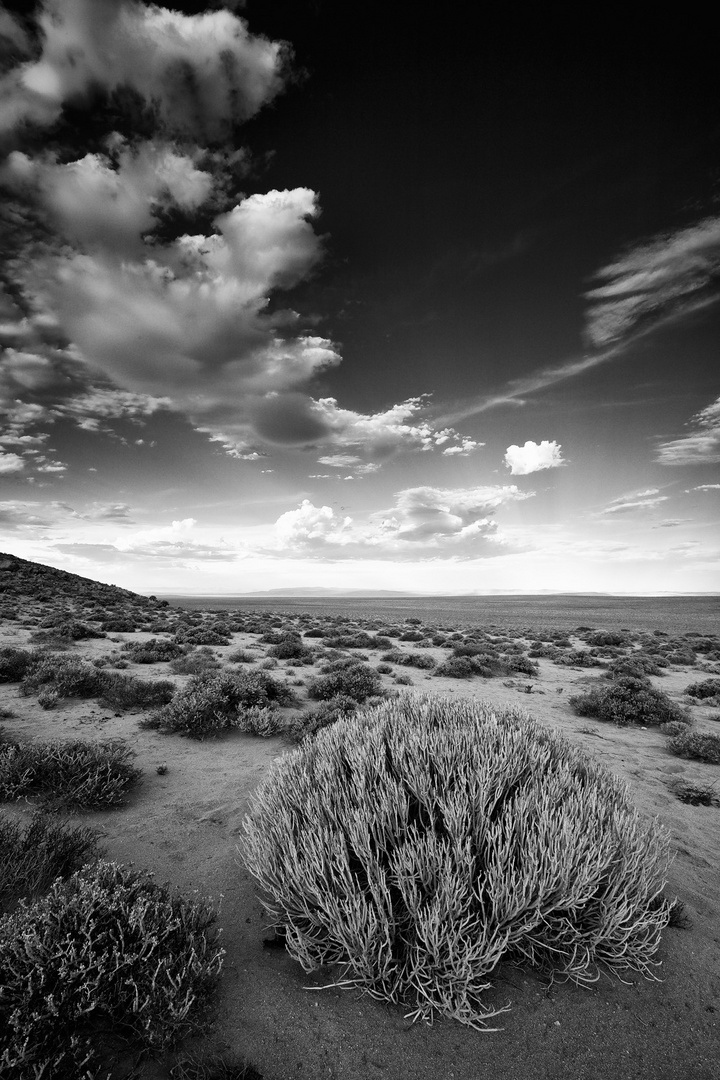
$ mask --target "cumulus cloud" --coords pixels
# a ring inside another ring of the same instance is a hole
[[[19,151],[11,152],[3,169],[3,181],[28,196],[31,192],[49,213],[55,225],[67,239],[90,249],[98,247],[123,255],[142,254],[140,237],[157,227],[159,213],[173,206],[191,212],[207,201],[213,190],[213,178],[210,172],[196,167],[201,152],[181,153],[166,142],[149,140],[135,147],[128,146],[118,135],[112,139],[114,152],[106,154],[89,154],[75,161],[60,164],[51,153],[35,159]]]
[[[720,462],[720,397],[693,417],[689,424],[690,430],[687,434],[660,444],[656,460],[665,465],[689,465],[716,464]]]
[[[46,0],[38,22],[43,40],[41,56],[11,71],[0,86],[5,100],[3,125],[7,130],[23,122],[46,126],[58,120],[64,103],[85,100],[93,87],[109,91],[128,86],[155,110],[160,123],[171,132],[195,138],[217,139],[227,133],[229,124],[247,119],[282,88],[285,47],[249,32],[244,21],[225,9],[191,16],[129,0]]]
[[[0,452],[0,474],[7,474],[21,471],[25,468],[25,463],[22,457],[14,453],[8,453]]]
[[[670,233],[664,233],[634,247],[598,271],[594,278],[604,283],[589,291],[586,296],[591,303],[587,325],[587,336],[593,346],[603,348],[627,336],[631,331],[651,326],[660,318],[673,317],[717,300],[716,284],[720,273],[720,217],[709,217],[693,226]]]
[[[470,558],[496,555],[508,551],[507,545],[499,535],[494,513],[503,504],[530,497],[513,485],[462,489],[444,489],[429,487],[408,488],[397,493],[394,505],[380,514],[375,514],[366,522],[359,523],[347,516],[341,517],[329,506],[317,507],[305,499],[299,508],[281,515],[275,526],[275,550],[287,554],[348,558]]]
[[[558,467],[566,463],[562,457],[560,444],[554,441],[543,440],[539,444],[532,441],[526,441],[523,447],[513,444],[507,448],[504,460],[513,475],[524,475],[543,470]]]

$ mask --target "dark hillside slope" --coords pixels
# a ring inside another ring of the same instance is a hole
[[[118,587],[97,582],[79,575],[19,558],[10,554],[0,553],[0,605],[4,608],[13,607],[17,613],[29,605],[40,603],[51,604],[64,603],[74,609],[98,606],[113,608],[130,606],[148,612],[168,605],[165,601],[158,601]]]

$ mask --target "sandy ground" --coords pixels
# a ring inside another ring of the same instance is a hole
[[[662,982],[633,976],[627,985],[606,975],[590,990],[567,984],[548,985],[532,974],[507,965],[498,969],[488,1003],[512,1003],[512,1011],[499,1019],[502,1032],[481,1033],[448,1020],[431,1026],[406,1022],[401,1007],[385,1005],[353,991],[309,990],[319,979],[306,975],[284,950],[264,948],[265,920],[253,882],[236,852],[250,795],[274,760],[289,750],[282,738],[262,739],[239,733],[203,743],[138,728],[139,712],[119,715],[92,702],[63,702],[45,712],[34,698],[19,698],[16,685],[0,686],[0,703],[15,713],[2,724],[8,735],[34,740],[121,737],[133,747],[144,778],[123,809],[74,817],[74,821],[98,828],[108,858],[154,871],[159,879],[219,901],[223,943],[227,952],[215,1020],[203,1036],[185,1046],[191,1052],[244,1055],[267,1080],[401,1080],[546,1080],[720,1080],[720,809],[680,803],[669,786],[676,777],[720,783],[720,767],[673,757],[658,730],[618,727],[576,717],[566,700],[598,672],[562,668],[542,659],[540,678],[456,680],[439,678],[405,667],[414,684],[402,690],[475,696],[496,705],[520,705],[543,724],[557,729],[629,783],[633,801],[644,814],[657,817],[670,829],[675,856],[667,891],[683,900],[690,926],[666,929],[660,954]],[[653,683],[678,699],[688,683],[704,676],[692,669],[675,668]],[[167,677],[167,665],[132,665],[126,673],[150,678]],[[719,731],[709,708],[693,707],[697,730]],[[141,1066],[145,1080],[167,1077],[170,1059]],[[11,624],[0,630],[0,645],[22,643],[28,634]],[[73,651],[90,656],[109,652],[108,640],[83,642]],[[30,817],[32,806],[17,803],[2,810],[16,817]],[[311,667],[286,669],[289,680],[312,675]],[[235,634],[232,649],[256,642],[251,635]],[[271,674],[282,676],[284,663]],[[138,633],[122,639],[151,637]]]

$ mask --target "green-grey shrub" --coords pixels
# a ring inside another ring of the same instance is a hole
[[[720,679],[715,678],[712,678],[691,684],[686,687],[685,693],[699,699],[720,697]]]
[[[48,895],[0,920],[0,1073],[22,1080],[45,1076],[54,1080],[89,1080],[100,1076],[101,1052],[108,1034],[119,1033],[145,1050],[163,1051],[179,1038],[194,1031],[214,989],[223,959],[214,928],[216,913],[204,903],[171,894],[166,886],[157,886],[149,874],[127,870],[111,863],[101,863],[75,875],[66,882],[56,881]]]
[[[315,739],[279,759],[252,798],[242,846],[244,863],[260,885],[265,906],[275,927],[285,932],[287,949],[308,973],[324,965],[340,965],[337,984],[362,988],[378,998],[409,1005],[412,1017],[430,1020],[439,1013],[481,1028],[494,1013],[482,1000],[492,972],[503,958],[527,962],[582,983],[596,979],[599,964],[615,970],[636,969],[651,977],[662,928],[667,924],[671,905],[662,894],[670,858],[668,837],[656,821],[644,822],[630,803],[626,786],[594,761],[517,710],[498,712],[476,701],[406,696],[360,712],[318,733]]]

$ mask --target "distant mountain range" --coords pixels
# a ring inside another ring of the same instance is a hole
[[[294,588],[283,588],[236,594],[240,596],[314,597],[408,597],[422,595],[417,593],[387,590],[355,589],[350,589],[319,587],[298,587]]]

